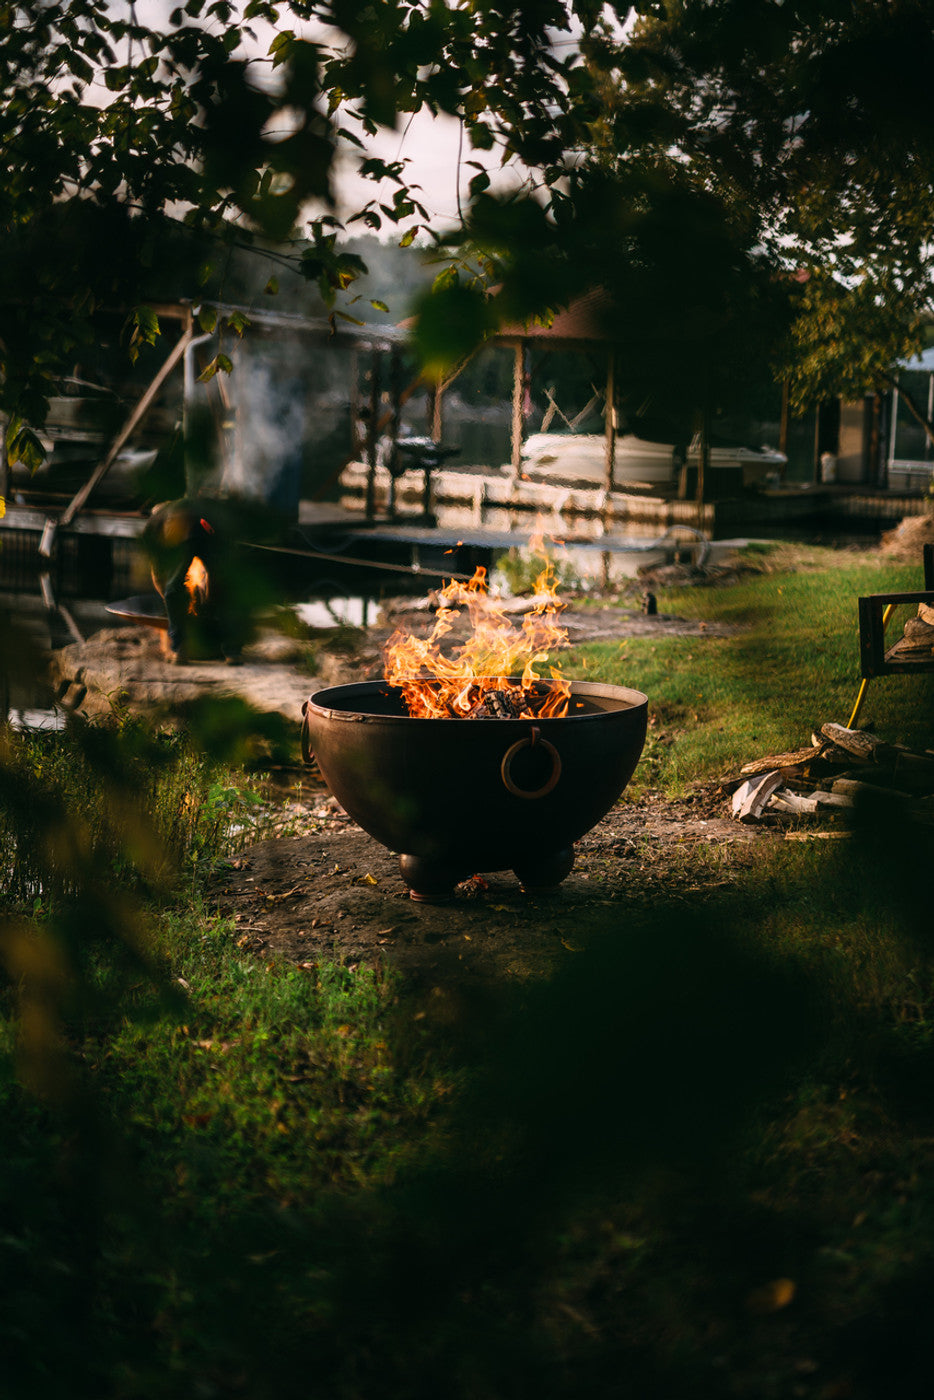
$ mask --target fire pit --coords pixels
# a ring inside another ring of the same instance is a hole
[[[567,713],[562,717],[457,719],[413,717],[408,713],[401,688],[379,680],[332,687],[313,694],[303,707],[302,742],[306,762],[314,757],[331,792],[364,830],[399,856],[401,873],[414,900],[444,901],[460,881],[476,873],[513,869],[524,891],[539,892],[556,888],[573,867],[573,844],[604,816],[629,782],[645,743],[648,698],[639,691],[606,684],[570,681]],[[538,697],[547,694],[551,683],[537,680],[529,687]]]

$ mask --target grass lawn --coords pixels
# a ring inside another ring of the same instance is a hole
[[[829,719],[846,725],[860,685],[857,597],[874,593],[919,590],[922,586],[919,567],[884,565],[873,555],[870,563],[813,547],[804,553],[805,566],[787,572],[788,546],[760,546],[744,551],[748,567],[762,570],[727,588],[683,588],[658,594],[658,611],[696,620],[732,623],[743,630],[729,638],[639,637],[580,648],[564,669],[578,679],[590,676],[640,689],[650,697],[652,728],[638,781],[674,794],[695,781],[725,773],[762,754],[786,751],[809,744],[812,729]],[[891,741],[931,747],[932,678],[892,677],[877,679],[869,685],[860,717]],[[889,630],[894,641],[912,610],[905,607],[894,615]]]
[[[0,1251],[4,1292],[0,1329],[4,1397],[324,1397],[335,1400],[616,1396],[855,1400],[927,1392],[932,1358],[927,1325],[934,1272],[934,993],[928,865],[932,827],[859,820],[849,841],[695,847],[643,853],[653,876],[554,980],[488,986],[450,1004],[359,966],[270,964],[243,951],[237,930],[202,907],[200,871],[223,850],[231,820],[250,804],[248,786],[178,741],[126,730],[31,745],[4,738],[0,758],[2,922]],[[660,593],[660,611],[742,625],[730,639],[670,637],[580,648],[567,670],[645,689],[655,716],[638,791],[676,795],[764,753],[805,745],[815,723],[847,719],[858,687],[856,596],[919,586],[918,572],[810,551],[806,563],[784,548],[748,556],[761,571],[731,586]],[[930,680],[872,682],[863,715],[884,738],[934,748]]]

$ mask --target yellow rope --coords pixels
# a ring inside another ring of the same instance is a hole
[[[869,681],[867,676],[861,682],[854,706],[846,727],[850,729],[854,728],[858,718]],[[890,603],[884,609],[882,615],[882,627],[884,632],[896,605]]]

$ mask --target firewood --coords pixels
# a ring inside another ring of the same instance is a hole
[[[908,794],[903,791],[853,779],[839,778],[834,781],[831,791],[847,795],[857,800],[873,800],[908,805],[912,800]]]
[[[488,691],[487,704],[492,715],[503,718],[518,717],[518,708],[513,699],[507,692],[499,690]]]
[[[895,750],[894,757],[894,774],[910,778],[913,782],[929,779],[934,787],[934,757],[923,754],[897,746],[893,746]]]
[[[934,625],[934,607],[927,603],[921,602],[918,608],[918,617],[922,620],[930,625]]]
[[[740,772],[745,775],[752,775],[777,769],[786,770],[800,768],[822,755],[824,746],[814,745],[808,747],[780,754],[768,755],[743,765]]]
[[[811,815],[816,813],[818,805],[816,796],[796,793],[786,788],[782,788],[772,794],[769,800],[769,808],[784,813],[794,815]]]
[[[844,792],[817,790],[814,795],[817,802],[818,810],[829,808],[852,808],[854,804],[852,796]]]
[[[758,820],[770,797],[781,784],[784,777],[779,769],[769,772],[755,775],[742,784],[734,793],[732,799],[732,815],[741,822],[747,823]]]
[[[520,716],[522,706],[518,699],[505,691],[492,689],[483,693],[475,704],[467,713],[466,718],[515,718]]]
[[[867,762],[874,757],[875,751],[881,742],[878,737],[866,731],[850,729],[832,722],[826,722],[821,727],[821,733],[837,747],[843,749],[848,755]]]
[[[895,657],[906,659],[921,657],[926,658],[934,654],[934,623],[929,623],[917,616],[908,620],[904,627],[904,636],[886,652],[886,658]]]
[[[854,760],[854,754],[834,744],[828,743],[821,753],[819,761],[835,767],[844,767],[852,765]]]

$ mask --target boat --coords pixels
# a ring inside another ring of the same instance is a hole
[[[606,473],[606,437],[602,434],[539,433],[528,436],[523,449],[523,471],[530,479],[569,485],[604,485]],[[669,486],[676,482],[682,463],[681,452],[673,445],[650,441],[631,434],[622,434],[615,440],[614,485],[622,487],[641,485],[652,487]],[[784,454],[769,447],[754,449],[745,446],[713,442],[709,448],[709,465],[712,471],[736,473],[736,484],[747,488],[761,485],[780,477],[788,459]],[[697,466],[700,454],[699,440],[695,438],[688,448],[688,466]]]

